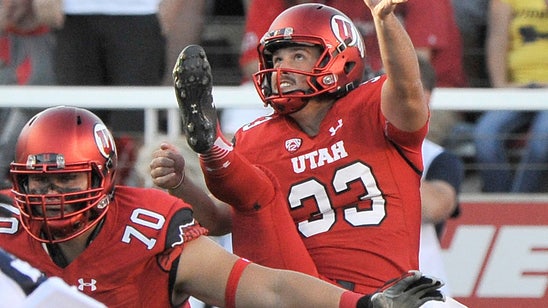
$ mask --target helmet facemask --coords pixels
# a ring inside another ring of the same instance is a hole
[[[257,88],[262,100],[266,102],[274,108],[277,113],[284,114],[295,112],[301,109],[305,106],[309,99],[324,94],[328,94],[333,92],[336,86],[337,76],[330,72],[325,70],[326,59],[331,57],[327,50],[318,45],[312,45],[301,43],[292,43],[288,44],[277,44],[275,49],[271,46],[269,51],[265,51],[266,67],[253,75],[256,87],[259,83],[261,86]],[[312,71],[305,71],[283,67],[284,68],[274,68],[272,62],[272,54],[276,49],[294,45],[313,46],[317,46],[321,50],[319,58]],[[296,89],[289,91],[282,90],[281,85],[284,74],[294,74],[306,76],[307,89]],[[272,73],[276,73],[274,78]]]
[[[56,243],[70,240],[88,230],[98,223],[106,213],[107,206],[110,201],[110,196],[104,196],[102,186],[104,179],[96,164],[90,163],[73,164],[59,168],[59,164],[41,163],[31,166],[27,165],[23,167],[12,163],[12,177],[14,181],[14,200],[20,209],[22,225],[32,237],[42,242]],[[84,189],[65,187],[61,187],[49,182],[42,187],[36,188],[31,191],[29,187],[29,177],[56,176],[62,176],[69,174],[86,174],[88,186]],[[37,156],[45,156],[43,155],[29,156],[29,161],[35,160]],[[47,154],[47,156],[62,157],[62,154]],[[48,193],[54,190],[58,193]]]

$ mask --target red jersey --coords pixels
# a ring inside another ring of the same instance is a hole
[[[235,151],[248,159],[251,163],[270,170],[278,180],[281,193],[304,243],[318,269],[319,274],[333,280],[340,280],[355,283],[357,292],[366,293],[373,292],[387,281],[409,270],[418,268],[418,255],[421,207],[419,190],[422,165],[421,145],[427,131],[427,124],[423,129],[412,133],[400,131],[387,122],[381,112],[380,101],[381,89],[385,76],[370,80],[337,101],[321,123],[319,134],[313,137],[306,136],[289,117],[277,116],[263,118],[243,127],[236,134]],[[254,183],[241,183],[253,187]],[[232,228],[239,228],[236,221]]]
[[[230,162],[218,169],[205,173],[205,180],[211,192],[219,199],[234,206],[232,236],[232,249],[235,254],[251,261],[268,267],[298,271],[312,276],[330,280],[319,275],[315,265],[301,239],[286,206],[285,195],[280,192],[276,179],[269,170],[252,165],[236,152],[231,152]]]
[[[66,267],[61,267],[52,261],[54,246],[48,245],[49,253],[42,244],[32,238],[25,232],[16,219],[0,219],[0,246],[9,252],[32,264],[49,276],[58,276],[70,285],[74,285],[81,291],[110,307],[171,307],[171,295],[170,274],[177,270],[178,258],[184,248],[184,244],[207,231],[194,222],[190,206],[176,198],[158,190],[126,187],[118,186],[106,217],[98,234],[84,251]],[[189,307],[188,302],[182,306]]]

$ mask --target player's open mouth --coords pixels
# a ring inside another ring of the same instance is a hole
[[[283,88],[281,89],[291,87],[293,84],[289,82],[285,81],[284,81],[280,83],[280,88]]]

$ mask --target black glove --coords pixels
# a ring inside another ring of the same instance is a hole
[[[433,277],[423,275],[420,271],[412,270],[406,274],[397,279],[389,282],[377,292],[370,296],[365,296],[358,301],[357,308],[417,308],[426,302],[432,300],[441,301],[445,301],[445,297],[438,289],[445,284]]]

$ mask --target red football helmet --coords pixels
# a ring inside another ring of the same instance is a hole
[[[344,96],[361,82],[364,75],[365,46],[360,33],[351,20],[344,14],[338,10],[328,6],[320,4],[309,3],[294,6],[281,13],[273,22],[268,31],[263,37],[258,47],[259,59],[259,71],[253,75],[254,84],[262,100],[273,107],[279,114],[285,114],[297,111],[304,107],[309,98],[323,94],[327,94],[337,97]],[[285,68],[273,68],[272,54],[275,50],[292,45],[320,46],[322,53],[312,72],[299,71]],[[287,72],[302,74],[307,76],[307,82],[310,88],[283,93],[280,88],[280,76]],[[277,72],[278,80],[272,80],[272,72]],[[273,88],[278,90],[273,92]]]
[[[16,204],[19,208],[23,227],[37,241],[55,243],[70,240],[95,226],[107,212],[114,192],[115,173],[117,164],[117,153],[113,137],[101,119],[89,111],[80,108],[61,106],[47,109],[32,117],[22,130],[17,141],[15,160],[11,163],[10,172]],[[29,175],[41,175],[77,173],[87,174],[89,184],[86,190],[60,192],[53,194],[46,192],[33,193],[29,191],[28,180]],[[46,207],[59,209],[57,215],[46,214]]]

